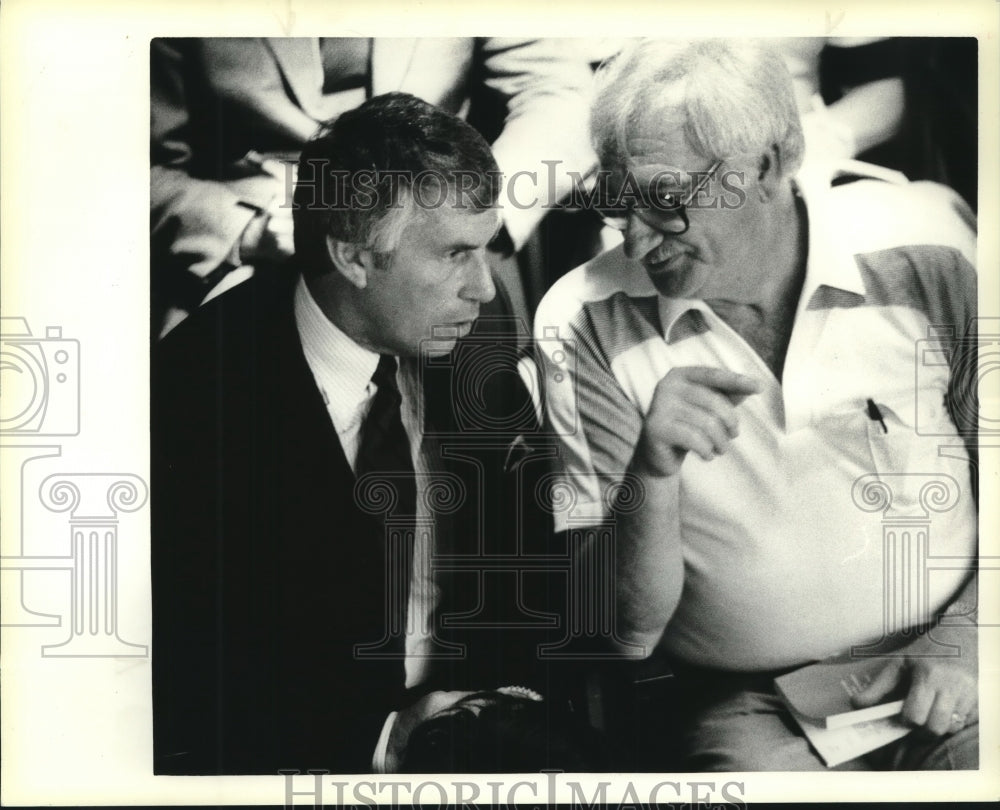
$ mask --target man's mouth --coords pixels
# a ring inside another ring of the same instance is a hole
[[[648,256],[643,260],[643,264],[649,273],[655,274],[677,270],[686,254],[683,250],[660,257],[654,257]]]
[[[435,337],[441,339],[453,339],[463,337],[470,333],[477,318],[471,318],[467,320],[452,322],[435,328],[434,333]]]

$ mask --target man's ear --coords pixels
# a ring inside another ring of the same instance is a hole
[[[758,192],[762,201],[766,201],[773,198],[780,188],[783,175],[783,164],[782,157],[779,146],[775,144],[769,147],[767,151],[762,154],[758,160],[757,167],[758,173],[757,180]]]
[[[372,266],[372,254],[370,250],[356,243],[338,239],[330,235],[326,235],[326,242],[327,250],[334,268],[356,288],[363,289],[367,286],[368,278],[368,273]]]

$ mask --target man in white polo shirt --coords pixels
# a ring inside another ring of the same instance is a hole
[[[869,180],[815,188],[795,178],[802,156],[802,133],[787,73],[776,56],[750,42],[644,42],[625,51],[600,74],[591,120],[604,174],[597,193],[607,220],[624,231],[624,243],[566,276],[551,289],[537,312],[536,329],[547,379],[547,419],[561,439],[561,480],[575,489],[574,509],[556,523],[560,531],[603,525],[615,536],[617,643],[665,650],[683,681],[696,682],[685,740],[689,770],[792,770],[824,767],[774,693],[773,677],[834,654],[885,655],[883,669],[856,700],[859,707],[903,696],[902,718],[917,729],[874,760],[854,760],[847,767],[974,768],[978,757],[975,611],[976,497],[969,466],[975,439],[975,384],[959,339],[976,316],[975,239],[971,215],[955,194],[940,186]],[[941,363],[916,367],[919,346],[935,348]],[[913,531],[886,531],[891,521],[912,521]],[[614,499],[623,487],[635,496],[628,504]]]

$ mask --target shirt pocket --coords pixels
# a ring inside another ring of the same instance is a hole
[[[903,402],[889,398],[874,397],[867,404],[867,438],[872,464],[872,470],[892,492],[892,505],[894,509],[913,507],[918,503],[921,491],[940,470],[940,460],[936,458],[937,441],[933,437],[918,434],[914,401]]]

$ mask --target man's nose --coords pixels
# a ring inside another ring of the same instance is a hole
[[[624,245],[625,253],[628,258],[640,260],[661,242],[665,235],[662,231],[655,229],[642,219],[633,211],[628,217],[626,229],[624,235]]]
[[[474,266],[471,270],[471,275],[463,291],[464,298],[482,303],[489,303],[496,296],[496,288],[493,281],[491,268],[486,256],[486,250],[476,252],[473,260]]]

